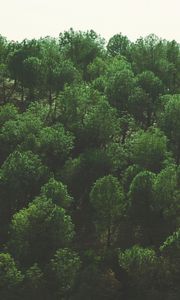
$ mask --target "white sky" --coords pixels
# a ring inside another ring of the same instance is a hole
[[[76,30],[81,30],[85,31],[91,29],[102,35],[106,40],[115,34],[121,32],[129,37],[132,41],[141,36],[145,36],[153,32],[160,37],[180,42],[180,0],[90,0],[16,0],[0,0],[0,34],[6,37],[10,40],[21,40],[25,38],[37,38],[48,35],[57,37],[59,33],[72,27]]]

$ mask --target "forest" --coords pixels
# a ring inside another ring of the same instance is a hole
[[[70,29],[59,34],[58,38],[48,37],[20,41],[10,41],[0,35],[0,299],[5,300],[174,300],[180,300],[180,44],[174,40],[169,41],[152,34],[132,42],[128,37],[119,33],[110,38],[108,42],[94,31],[77,31]]]

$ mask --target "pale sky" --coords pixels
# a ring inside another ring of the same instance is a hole
[[[85,31],[91,29],[95,30],[99,34],[107,40],[115,34],[120,32],[128,37],[133,41],[139,37],[153,33],[163,38],[170,40],[174,39],[180,43],[180,0],[90,0],[4,0],[0,0],[0,34],[6,37],[10,40],[21,40],[25,38],[29,39],[43,37],[48,35],[57,37],[59,33],[72,27],[76,30],[81,30]]]

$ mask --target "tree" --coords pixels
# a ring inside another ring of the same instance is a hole
[[[10,96],[12,96],[13,90],[11,87],[9,78],[8,65],[7,63],[9,54],[10,54],[9,43],[6,38],[0,35],[0,100],[1,104],[4,103],[6,103],[9,99]]]
[[[130,115],[126,113],[123,113],[119,119],[120,133],[120,139],[121,143],[125,145],[126,147],[126,143],[131,135],[133,135],[138,129],[139,128],[137,124],[136,123],[135,119]]]
[[[10,239],[8,244],[10,251],[19,262],[23,266],[30,267],[33,263],[38,263],[40,267],[43,267],[50,259],[59,248],[66,247],[68,246],[72,239],[74,234],[73,225],[70,216],[66,215],[65,210],[57,205],[53,204],[52,200],[42,196],[37,198],[32,202],[31,202],[27,208],[24,208],[18,212],[13,216],[11,225],[10,234]]]
[[[124,215],[125,209],[124,196],[122,188],[116,177],[110,175],[99,179],[96,181],[90,193],[90,199],[91,203],[94,208],[95,212],[95,221],[97,232],[102,238],[103,234],[106,240],[107,247],[110,247],[113,242],[113,238],[116,230],[117,223],[120,217]]]
[[[52,202],[57,205],[66,209],[67,208],[69,207],[72,202],[73,199],[72,198],[68,193],[67,186],[62,183],[63,182],[58,181],[53,178],[50,178],[50,179],[45,185],[41,187],[41,195],[47,197],[48,199],[52,199]]]
[[[2,127],[6,122],[10,120],[14,120],[18,118],[18,111],[15,105],[8,103],[0,107],[0,127]]]
[[[80,239],[82,247],[91,244],[93,241],[95,233],[94,226],[92,219],[92,207],[89,202],[89,195],[91,188],[93,184],[97,179],[106,175],[110,174],[113,167],[112,159],[108,155],[105,150],[101,149],[89,149],[74,159],[70,159],[66,162],[64,167],[61,172],[62,180],[68,185],[70,193],[73,195],[74,200],[73,204],[74,210],[74,218],[76,225],[76,235],[78,240]]]
[[[63,180],[68,186],[71,193],[75,199],[76,203],[80,206],[88,202],[88,198],[92,185],[97,179],[106,175],[110,174],[113,167],[112,161],[104,149],[88,149],[76,158],[67,160],[61,173]]]
[[[19,148],[23,150],[31,150],[35,152],[37,152],[38,144],[37,137],[40,131],[43,126],[43,122],[40,117],[28,112],[25,113],[17,115],[17,117],[12,117],[4,123],[3,127],[1,128],[0,135],[0,141],[1,151],[0,149],[1,157],[1,163],[4,162],[8,155]]]
[[[23,287],[21,296],[28,300],[34,299],[36,300],[45,299],[46,295],[47,297],[47,292],[45,283],[45,278],[44,274],[40,268],[39,267],[37,263],[35,263],[28,269],[27,269],[25,273]]]
[[[37,81],[38,76],[39,78],[40,63],[38,59],[40,55],[40,49],[37,41],[33,39],[34,40],[25,40],[21,43],[18,43],[14,45],[14,49],[13,50],[9,56],[8,61],[8,69],[10,73],[11,78],[15,79],[14,80],[14,87],[16,88],[18,84],[20,84],[20,88],[21,100],[23,103],[25,94],[25,89],[24,91],[25,86],[34,86]]]
[[[139,228],[144,231],[144,235],[145,243],[147,243],[150,245],[154,244],[153,243],[152,236],[152,227],[155,226],[156,215],[154,212],[153,206],[154,192],[153,187],[155,178],[155,174],[152,173],[148,171],[142,171],[137,174],[132,181],[131,185],[130,186],[128,195],[129,197],[129,202],[128,213],[132,221],[132,222],[135,226],[135,230]],[[144,243],[143,239],[141,242],[143,242]]]
[[[41,83],[42,79],[42,67],[41,60],[37,57],[30,56],[23,60],[23,83],[24,87],[30,88],[29,89],[29,95],[28,97],[30,101],[34,100],[35,96],[34,91],[35,93],[35,88],[39,87]]]
[[[77,151],[82,151],[85,143],[81,141],[83,128],[84,128],[84,119],[89,110],[91,110],[93,106],[104,100],[104,97],[97,91],[93,89],[90,85],[83,83],[79,84],[71,85],[65,87],[63,91],[57,100],[54,112],[54,119],[62,123],[65,127],[67,129],[73,133],[76,137],[75,142],[75,146],[77,149]]]
[[[82,71],[83,77],[86,81],[87,77],[87,67],[96,57],[101,56],[103,55],[104,40],[99,36],[92,30],[86,32],[76,31],[78,32],[74,31],[72,28],[68,31],[63,32],[65,33],[60,33],[59,38],[59,42],[60,50],[64,52],[66,57],[74,62],[75,66]]]
[[[138,74],[137,78],[137,82],[140,87],[142,88],[145,93],[146,105],[146,113],[147,127],[149,127],[154,119],[155,112],[157,111],[158,105],[159,104],[158,101],[159,96],[163,91],[163,85],[160,79],[151,71],[145,71],[140,74]]]
[[[135,77],[129,63],[126,62],[124,58],[120,57],[121,58],[115,57],[107,70],[106,75],[106,94],[110,103],[110,104],[114,106],[120,110],[120,112],[125,111],[127,110],[128,98],[131,94],[132,93],[135,86]]]
[[[128,101],[128,112],[139,122],[142,127],[147,128],[152,122],[152,114],[154,110],[152,100],[149,95],[149,94],[144,91],[141,87],[136,87],[131,95],[129,96]]]
[[[179,282],[180,270],[180,254],[179,256],[180,250],[180,230],[178,227],[177,230],[172,233],[164,242],[160,248],[160,252],[166,262],[166,268],[168,271],[170,276],[168,293],[170,294],[170,297],[174,297],[177,300],[180,294]]]
[[[92,61],[93,62],[89,64],[87,68],[87,74],[89,78],[91,81],[99,78],[99,77],[104,75],[107,69],[107,62],[105,58],[101,57],[97,57]]]
[[[92,107],[86,114],[83,121],[84,123],[84,127],[85,143],[87,147],[101,147],[105,146],[114,138],[118,135],[118,120],[116,110],[111,107],[107,101],[102,101],[97,104],[98,105],[92,106]]]
[[[1,169],[1,192],[4,197],[11,203],[11,211],[16,210],[21,208],[27,204],[30,199],[31,201],[33,197],[39,193],[41,185],[48,177],[48,171],[46,167],[42,163],[39,157],[30,151],[23,152],[15,151],[8,158],[4,163]]]
[[[44,95],[48,98],[48,102],[50,106],[51,107],[53,103],[53,93],[56,92],[57,85],[59,73],[60,67],[59,69],[59,64],[61,64],[62,56],[59,50],[58,44],[56,40],[56,39],[48,37],[39,40],[40,54],[41,55],[42,67],[43,74],[44,74],[41,88],[42,92],[42,95]]]
[[[48,170],[42,163],[38,156],[29,151],[23,152],[15,151],[9,156],[2,166],[0,172],[0,191],[1,195],[0,204],[1,211],[0,212],[1,236],[2,242],[6,241],[8,232],[8,226],[11,218],[14,213],[25,206],[39,193],[41,185],[47,181],[48,175]]]
[[[0,62],[0,100],[2,105],[2,103],[4,104],[8,101],[9,95],[10,97],[12,92],[10,87],[9,86],[9,77],[8,70],[6,62]]]
[[[178,266],[175,267],[179,267],[179,257],[180,243],[180,229],[177,229],[173,234],[168,237],[167,238],[164,242],[162,246],[161,245],[160,250],[163,255],[168,257],[176,264],[178,264]]]
[[[131,248],[123,251],[121,249],[119,252],[119,264],[120,268],[126,272],[127,279],[128,285],[128,290],[126,290],[125,296],[129,299],[149,299],[147,300],[153,299],[159,300],[163,294],[160,293],[161,289],[161,282],[159,283],[160,287],[156,287],[157,277],[159,280],[166,276],[163,272],[165,270],[161,258],[158,258],[154,250],[149,248],[143,248],[136,245]],[[168,279],[167,275],[166,280]]]
[[[176,226],[178,222],[178,214],[179,210],[178,199],[178,176],[176,168],[176,166],[172,164],[173,165],[169,165],[158,174],[157,174],[154,186],[155,200],[154,206],[155,206],[157,211],[161,211],[162,212],[165,219],[167,220],[171,219],[171,223],[172,227]],[[170,225],[168,221],[167,223],[168,230],[168,234],[170,230]]]
[[[110,39],[108,43],[107,48],[108,54],[109,52],[111,56],[115,56],[120,55],[125,56],[127,58],[129,57],[130,51],[130,47],[131,43],[127,36],[124,36],[120,33],[115,35],[111,38]]]
[[[32,116],[31,118],[33,118],[33,116],[37,118],[41,120],[42,122],[46,124],[47,119],[49,112],[49,105],[46,103],[45,103],[38,101],[34,101],[30,103],[27,108],[25,114],[22,115],[26,116],[26,115],[28,116]]]
[[[157,128],[144,132],[145,131],[139,131],[133,136],[131,141],[132,153],[132,159],[133,163],[137,164],[142,168],[149,170],[153,172],[159,172],[163,166],[164,161],[168,158],[167,145],[167,139],[165,135]]]
[[[79,76],[78,72],[71,61],[69,60],[65,60],[64,57],[60,56],[59,59],[52,62],[45,61],[44,66],[44,71],[46,75],[45,80],[44,86],[48,89],[49,97],[49,104],[52,105],[54,100],[52,95],[56,94],[55,95],[56,98],[63,89],[64,89],[65,84],[70,84],[79,79],[80,76]]]
[[[7,56],[7,50],[8,46],[7,48],[8,44],[7,39],[1,35],[0,36],[0,65],[3,61],[4,63],[4,61]]]
[[[76,280],[79,269],[81,264],[80,259],[77,253],[73,251],[66,248],[62,249],[58,249],[56,252],[54,256],[51,260],[49,266],[49,272],[48,276],[50,276],[50,280],[52,287],[51,286],[52,295],[55,295],[56,299],[58,297],[63,298],[71,294],[73,288]]]
[[[62,124],[57,124],[51,127],[43,127],[41,131],[40,130],[38,138],[39,144],[39,151],[41,156],[43,160],[48,166],[48,167],[54,171],[61,166],[62,166],[66,159],[67,159],[73,148],[73,142],[74,138],[72,134],[69,132],[65,131],[65,130]]]
[[[0,253],[0,295],[3,299],[7,300],[12,299],[18,299],[19,294],[18,290],[21,286],[23,280],[23,276],[21,272],[17,267],[14,260],[9,253]]]
[[[170,95],[165,98],[166,102],[164,107],[164,111],[162,111],[160,118],[160,125],[169,139],[170,139],[170,145],[175,157],[177,164],[179,163],[180,159],[180,117],[179,119],[180,111],[180,97],[179,95],[175,95],[171,96]]]
[[[174,40],[170,41],[168,41],[166,46],[167,52],[167,57],[169,64],[168,73],[166,77],[166,85],[168,86],[170,93],[174,94],[179,93],[180,89],[179,91],[180,70],[180,48],[178,43]]]
[[[166,48],[162,40],[157,37],[156,35],[152,34],[150,34],[144,38],[140,37],[142,38],[137,39],[137,41],[131,45],[131,59],[136,73],[139,73],[144,71],[147,70],[151,71],[155,73],[159,71],[159,64],[160,60],[165,60],[166,62]]]
[[[124,171],[123,176],[123,186],[125,191],[128,192],[131,184],[135,176],[142,171],[142,168],[135,164],[128,166],[126,170]]]
[[[107,155],[110,159],[112,165],[111,172],[114,174],[122,174],[125,168],[127,167],[128,163],[128,157],[127,152],[123,144],[122,144],[117,141],[118,142],[112,142],[107,145],[105,150]]]

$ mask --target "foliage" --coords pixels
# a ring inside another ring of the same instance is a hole
[[[119,218],[123,216],[125,212],[125,207],[123,191],[117,179],[111,175],[98,179],[95,183],[90,194],[90,200],[95,211],[95,221],[97,228],[97,232],[106,236],[108,248],[111,245],[113,237],[115,233],[115,229],[119,220]]]
[[[37,198],[32,202],[30,203],[28,207],[23,209],[18,212],[13,216],[12,220],[9,245],[10,250],[14,255],[22,264],[26,266],[30,266],[37,261],[42,266],[53,255],[58,248],[68,245],[72,239],[73,235],[73,225],[70,216],[66,215],[66,213],[64,209],[53,204],[52,200],[46,198],[42,196],[42,197]]]
[[[51,259],[49,267],[50,269],[50,276],[52,276],[51,280],[53,284],[53,291],[57,291],[57,295],[61,297],[66,294],[70,292],[70,291],[73,287],[76,280],[77,274],[80,268],[80,260],[78,256],[75,252],[70,250],[66,248],[62,249],[58,249],[55,254],[53,258]]]
[[[180,45],[175,41],[169,41],[159,38],[154,34],[140,38],[133,42],[121,33],[116,34],[107,41],[92,30],[86,31],[76,31],[72,28],[59,34],[58,38],[48,37],[17,42],[11,41],[0,35],[0,299],[7,300],[79,300],[83,299],[106,300],[180,300],[179,280],[180,276],[179,237],[180,213]]]
[[[163,166],[163,162],[167,159],[168,155],[167,150],[167,137],[158,129],[150,130],[145,132],[143,131],[138,131],[132,138],[131,144],[132,150],[132,159],[133,163],[137,164],[141,167],[148,170],[155,172],[159,172]]]

